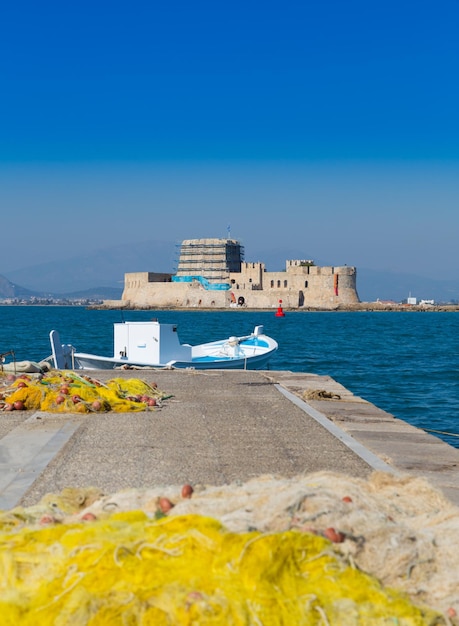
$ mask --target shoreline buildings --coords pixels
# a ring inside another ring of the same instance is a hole
[[[127,308],[183,308],[224,309],[235,308],[264,309],[276,307],[281,299],[284,307],[294,309],[316,308],[333,310],[339,306],[360,303],[356,287],[356,268],[348,266],[316,266],[312,260],[287,260],[285,270],[276,272],[268,272],[263,262],[244,262],[244,251],[240,242],[234,239],[215,239],[186,240],[182,241],[176,274],[146,272],[126,273],[121,304]]]

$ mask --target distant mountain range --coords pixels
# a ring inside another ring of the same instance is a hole
[[[357,289],[361,301],[368,302],[391,300],[398,302],[405,301],[410,295],[418,300],[433,300],[437,303],[459,303],[459,280],[441,280],[400,272],[388,272],[357,268]]]
[[[179,246],[173,242],[144,241],[139,243],[102,249],[94,253],[44,264],[39,264],[9,272],[7,277],[0,275],[0,298],[56,297],[73,299],[82,298],[105,299],[120,299],[124,286],[124,274],[132,272],[175,272],[178,260]],[[377,271],[357,267],[357,289],[360,299],[365,302],[383,300],[404,301],[410,294],[419,299],[433,299],[437,302],[459,302],[459,280],[452,281],[431,279],[422,276],[396,272]],[[284,269],[286,259],[308,258],[303,251],[288,249],[256,250],[254,254],[247,251],[246,261],[263,261],[269,271],[279,271]],[[316,265],[332,265],[333,261],[323,261],[315,258]]]
[[[44,292],[27,289],[9,281],[6,277],[0,275],[0,299],[17,299],[21,300],[42,299],[88,300],[116,300],[121,299],[123,289],[118,287],[97,287],[73,292],[61,293],[55,293],[48,291]]]
[[[11,282],[4,276],[0,275],[0,298],[28,298],[36,294],[32,291],[17,285]]]
[[[172,272],[178,257],[177,244],[152,241],[125,246],[116,246],[100,250],[93,253],[53,262],[43,263],[8,272],[8,276],[0,278],[0,298],[20,297],[48,297],[76,299],[80,298],[103,299],[120,299],[124,288],[124,274],[128,272],[142,272],[147,271]]]

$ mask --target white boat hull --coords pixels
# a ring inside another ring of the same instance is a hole
[[[60,369],[108,370],[123,368],[163,368],[224,369],[261,369],[266,367],[269,360],[278,348],[277,341],[263,334],[263,326],[257,326],[251,335],[244,337],[231,337],[227,339],[194,346],[179,344],[175,325],[161,325],[157,322],[138,323],[134,322],[126,322],[124,326],[115,323],[115,351],[120,355],[111,357],[77,352],[71,345],[61,345],[57,331],[51,331],[50,335],[53,354],[54,366]]]

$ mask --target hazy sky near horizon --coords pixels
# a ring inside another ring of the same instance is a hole
[[[104,2],[19,1],[3,7],[0,25],[0,177],[1,249],[0,274],[36,264],[81,255],[123,243],[225,236],[229,233],[244,243],[247,261],[264,250],[291,249],[326,264],[434,275],[459,278],[459,0],[387,0],[383,2],[363,0],[244,1]]]

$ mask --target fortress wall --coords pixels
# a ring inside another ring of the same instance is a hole
[[[172,274],[170,273],[148,272],[136,272],[125,274],[125,288],[137,288],[141,287],[144,283],[159,282],[163,283],[167,282],[171,282]]]
[[[290,267],[302,267],[313,266],[315,261],[311,260],[301,259],[297,259],[295,260],[287,260],[286,263],[286,270],[288,271]]]
[[[262,272],[263,264],[243,264],[242,273],[232,273],[229,278],[235,281],[229,291],[205,290],[198,282],[186,283],[157,282],[149,280],[150,273],[133,273],[125,275],[125,288],[121,299],[126,306],[153,308],[228,308],[232,306],[231,295],[236,302],[241,295],[244,299],[245,307],[269,309],[278,306],[278,301],[282,300],[284,308],[314,308],[333,309],[341,305],[355,304],[359,302],[356,286],[356,270],[352,267],[319,267],[315,266],[291,268],[291,271],[275,272]],[[262,280],[262,289],[259,288],[258,280]]]
[[[172,274],[142,272],[125,274],[125,287],[121,301],[125,306],[152,308],[216,308],[223,309],[236,306],[241,300],[247,308],[269,308],[278,306],[279,299],[283,301],[283,306],[294,309],[309,308],[334,309],[341,305],[350,305],[359,303],[356,287],[356,268],[346,266],[315,266],[312,260],[299,259],[287,260],[284,271],[268,272],[264,263],[242,261],[242,247],[238,241],[229,239],[199,239],[182,241],[177,276],[201,276],[215,283],[229,283],[230,290],[207,290],[197,281],[172,282]]]
[[[243,289],[263,289],[265,277],[265,264],[258,262],[254,263],[246,262],[241,263],[241,271],[239,272],[230,273],[229,279],[232,285],[237,285]]]
[[[246,281],[243,273],[231,275],[232,278],[239,277],[232,289],[237,299],[243,295],[247,307],[266,308],[276,307],[280,298],[284,306],[290,308],[304,308],[312,307],[333,309],[341,304],[354,304],[359,302],[356,286],[356,272],[354,267],[309,267],[305,266],[300,268],[292,268],[292,271],[280,272],[266,272],[263,276],[263,291],[253,290],[251,284]],[[310,274],[307,270],[314,270]]]
[[[141,289],[144,284],[148,283],[148,272],[138,272],[136,273],[125,273],[124,278],[125,282],[124,283],[124,291],[129,290],[133,291],[137,289]],[[123,300],[124,298],[124,292],[123,294]]]
[[[239,277],[244,277],[244,282],[259,286],[259,289],[263,287],[264,276],[265,272],[265,264],[258,262],[243,262],[241,265],[241,269],[240,273],[234,273],[230,274],[230,278],[238,282]]]
[[[149,308],[174,308],[181,307],[226,308],[230,306],[230,293],[226,291],[208,291],[196,282],[190,283],[171,283],[149,282],[144,278],[143,282],[138,286],[138,276],[134,279],[126,273],[125,280],[125,288],[122,295],[122,301],[125,305]]]

